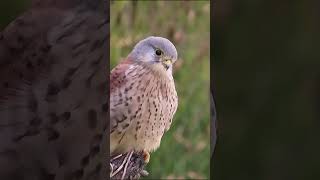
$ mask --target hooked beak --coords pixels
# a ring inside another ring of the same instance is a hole
[[[172,59],[168,58],[164,58],[162,62],[162,63],[166,70],[170,69],[169,68],[172,64]]]

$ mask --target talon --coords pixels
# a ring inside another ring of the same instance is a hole
[[[149,173],[145,170],[143,170],[140,172],[141,176],[145,177],[149,175]]]
[[[148,163],[150,159],[150,155],[147,151],[143,150],[143,156],[145,164],[147,164]]]

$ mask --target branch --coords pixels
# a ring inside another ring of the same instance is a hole
[[[146,176],[148,175],[147,171],[144,170],[145,165],[143,153],[141,152],[132,152],[134,151],[124,154],[116,155],[111,157],[110,164],[110,179],[138,179],[142,176]]]

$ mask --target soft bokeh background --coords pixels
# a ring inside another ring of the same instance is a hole
[[[0,31],[1,31],[13,20],[25,10],[27,9],[27,6],[31,4],[30,1],[26,0],[0,0]]]
[[[209,140],[210,130],[209,126],[210,112],[209,85],[210,63],[209,59],[210,17],[210,5],[209,1],[138,1],[134,2],[128,1],[113,1],[111,4],[111,43],[111,68],[120,62],[121,58],[125,58],[137,42],[151,35],[166,37],[172,41],[176,46],[179,55],[179,59],[176,64],[174,74],[179,100],[179,106],[170,130],[163,137],[160,148],[156,152],[152,153],[150,162],[147,166],[147,170],[151,173],[148,178],[158,179],[160,178],[183,179],[199,179],[204,178],[208,179],[209,175],[209,165],[210,151]]]
[[[286,0],[282,1],[276,0],[216,0],[213,10],[214,18],[213,24],[214,51],[213,49],[216,104],[218,117],[218,127],[219,135],[213,162],[213,180],[311,180],[320,179],[320,93],[320,8],[320,1],[308,0]]]

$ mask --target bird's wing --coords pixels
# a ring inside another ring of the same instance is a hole
[[[58,180],[63,174],[72,177],[77,175],[86,176],[97,175],[102,170],[97,166],[104,164],[106,143],[103,135],[106,131],[107,101],[107,79],[108,45],[109,37],[108,33],[109,19],[103,13],[85,10],[84,7],[68,10],[51,7],[34,9],[22,15],[13,22],[1,33],[0,40],[0,164],[6,163],[8,167],[0,169],[0,176],[18,168],[21,175],[28,174],[30,169],[36,171],[31,177],[55,175]],[[76,173],[83,165],[88,167],[88,171]],[[27,167],[31,169],[22,168]]]
[[[137,115],[136,113],[139,108],[141,103],[136,98],[146,89],[146,85],[142,85],[142,82],[150,82],[150,77],[145,75],[151,71],[140,64],[134,63],[130,60],[126,59],[119,64],[111,71],[110,78],[110,132],[113,133],[116,129],[118,133],[119,132],[124,132],[131,124],[131,120],[135,119]],[[128,119],[130,121],[124,121]]]
[[[132,62],[129,60],[124,60],[119,64],[111,71],[110,76],[110,133],[113,133],[117,128],[119,124],[121,124],[124,120],[128,118],[126,114],[129,107],[129,105],[125,106],[125,89],[128,85],[130,80],[130,77],[125,75],[127,72],[132,65]]]

